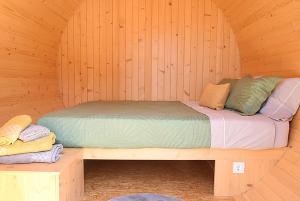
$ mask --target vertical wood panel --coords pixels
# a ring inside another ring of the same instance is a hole
[[[112,8],[113,8],[112,0],[106,0],[105,3],[106,3],[105,10],[106,19],[105,20],[106,42],[106,66],[107,78],[106,76],[107,82],[107,87],[106,92],[107,96],[107,100],[112,100],[113,92],[113,46],[113,12]]]
[[[178,8],[179,10],[178,0],[173,0],[171,1],[172,5],[172,8],[171,13],[172,11],[171,22],[171,29],[172,27],[171,34],[171,62],[170,60],[171,64],[170,68],[171,74],[170,83],[171,85],[170,100],[176,100],[177,98],[177,82],[178,62],[178,58],[177,60],[178,54],[178,15],[179,13]]]
[[[88,78],[87,76],[88,85],[87,89],[88,101],[93,101],[94,99],[94,59],[95,55],[94,48],[95,43],[94,42],[94,17],[94,4],[93,0],[88,0],[87,3],[87,72]]]
[[[158,3],[158,63],[157,82],[157,87],[158,91],[157,92],[158,100],[164,100],[164,87],[165,69],[165,23],[166,17],[165,13],[166,11],[165,6],[166,8],[165,2],[168,0],[159,0]]]
[[[68,41],[68,51],[67,49],[68,55],[67,54],[68,62],[68,82],[69,80],[68,87],[69,85],[68,92],[69,96],[68,99],[68,103],[70,106],[74,106],[75,104],[75,56],[74,51],[75,53],[74,40],[74,17],[72,17],[69,24],[68,25],[68,35],[67,33]]]
[[[74,70],[74,77],[75,75],[74,82],[74,87],[75,93],[74,91],[75,99],[75,105],[80,104],[81,102],[81,82],[80,78],[81,56],[81,13],[79,10],[77,10],[74,16],[74,55],[75,59]]]
[[[152,99],[153,101],[157,100],[158,82],[158,75],[157,77],[158,71],[158,29],[158,20],[159,22],[158,13],[158,4],[159,0],[153,0],[152,3]]]
[[[145,98],[145,65],[146,67],[145,58],[145,53],[146,27],[146,1],[144,0],[140,0],[139,3],[139,15],[138,35],[138,74],[139,72],[138,79],[138,100],[144,100]]]
[[[201,93],[203,86],[203,80],[202,82],[203,77],[204,61],[203,63],[204,57],[204,15],[200,14],[203,13],[204,13],[204,1],[200,0],[198,0],[198,12],[197,31],[197,58],[196,77],[196,100],[199,100],[201,95]]]
[[[95,100],[99,100],[100,98],[100,83],[99,85],[100,79],[100,75],[99,77],[100,69],[100,56],[99,52],[100,48],[100,12],[99,8],[100,4],[99,0],[93,0],[93,28],[94,38],[93,51],[94,55],[93,60],[94,68],[93,85],[94,89],[93,92],[93,96]]]
[[[107,80],[106,61],[107,54],[106,51],[106,30],[105,21],[106,17],[105,0],[101,0],[100,3],[99,9],[100,11],[100,17],[99,22],[100,20],[100,48],[99,52],[100,56],[100,81],[99,85],[100,89],[100,99],[102,100],[106,100],[107,98]]]
[[[80,15],[81,25],[80,30],[81,34],[80,47],[80,55],[81,65],[80,70],[81,90],[81,102],[87,102],[88,99],[86,98],[88,97],[87,93],[88,85],[87,87],[88,80],[88,76],[87,71],[88,73],[87,58],[87,2],[85,1],[81,4],[80,8],[80,12],[81,16]]]
[[[145,66],[144,73],[145,71],[144,80],[145,84],[144,87],[145,91],[144,92],[145,100],[151,100],[152,98],[152,7],[152,0],[146,0],[145,7],[146,5],[145,18],[145,56],[144,54],[145,62]]]
[[[119,28],[120,24],[119,19],[119,10],[120,0],[113,0],[113,65],[113,90],[112,88],[113,95],[112,99],[115,100],[119,100],[119,79],[120,81],[119,74],[120,74],[119,69],[120,65],[119,60],[119,42],[120,44],[119,37]]]
[[[133,15],[132,11],[133,5],[133,0],[126,0],[126,10],[125,14],[126,22],[125,26],[126,32],[126,48],[125,46],[126,52],[126,100],[132,100],[132,85],[133,57],[133,33],[132,35],[133,29]]]
[[[119,48],[118,50],[114,50],[119,52],[119,96],[119,100],[125,100],[126,98],[126,50],[126,41],[125,29],[126,19],[125,14],[126,16],[126,11],[125,4],[126,0],[119,0],[119,11],[118,9],[119,17]]]
[[[239,76],[239,53],[234,35],[221,10],[210,0],[95,0],[89,1],[85,0],[76,12],[74,17],[70,20],[63,36],[68,35],[67,39],[63,37],[60,46],[62,77],[61,82],[66,106],[94,100],[187,100],[198,101],[204,86],[209,82],[215,82],[225,77],[232,77]],[[81,90],[76,86],[80,75]],[[68,59],[64,62],[65,53]],[[77,58],[80,51],[80,58]]]

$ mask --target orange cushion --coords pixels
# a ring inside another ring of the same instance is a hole
[[[202,106],[208,107],[212,109],[219,110],[225,109],[224,108],[224,106],[228,97],[230,90],[230,85],[229,83],[225,84],[217,85],[209,83],[204,89],[201,96],[199,104]]]

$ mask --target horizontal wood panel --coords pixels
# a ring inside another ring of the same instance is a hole
[[[288,77],[300,77],[300,71],[300,1],[280,0],[275,1],[269,0],[214,0],[218,6],[224,10],[224,14],[228,19],[233,28],[236,35],[240,50],[241,58],[242,74],[261,75],[274,75]]]
[[[219,81],[224,77],[236,77],[240,75],[239,62],[239,53],[234,34],[223,14],[211,0],[112,0],[92,0],[83,2],[70,20],[63,34],[59,50],[58,66],[60,74],[60,84],[65,106],[70,106],[88,101],[101,100],[198,100],[206,83]]]
[[[32,115],[35,121],[40,116],[50,111],[63,107],[61,97],[59,93],[59,86],[57,68],[56,66],[58,41],[60,40],[62,32],[79,1],[80,0],[70,0],[62,1],[58,0],[50,1],[46,0],[42,1],[18,0],[0,0],[0,75],[0,125],[15,115],[22,114],[27,114]]]

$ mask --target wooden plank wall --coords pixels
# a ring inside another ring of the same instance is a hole
[[[242,74],[263,75],[276,75],[288,77],[300,77],[300,71],[300,1],[296,0],[221,0],[214,0],[219,7],[223,9],[225,15],[228,19],[234,30],[239,44],[241,57],[241,66]],[[298,113],[291,125],[289,144],[289,149],[282,158],[268,174],[259,182],[243,194],[236,197],[237,201],[293,201],[300,200],[300,167],[299,163],[300,159],[300,113]]]
[[[208,82],[216,82],[225,77],[235,77],[240,75],[239,53],[233,32],[222,13],[211,0],[85,0],[75,12],[74,16],[70,19],[62,37],[59,49],[58,67],[60,74],[60,89],[65,106],[70,106],[89,101],[100,100],[198,100],[204,85]]]
[[[74,8],[78,4],[77,0],[57,1],[47,0],[41,1],[19,0],[0,0],[0,82],[0,125],[6,121],[11,117],[18,114],[31,114],[35,119],[40,115],[63,106],[59,96],[58,77],[56,65],[57,55],[57,46],[61,37],[61,33],[67,23],[69,16],[71,16]]]
[[[240,50],[241,58],[242,74],[263,75],[277,75],[289,77],[293,77],[300,76],[300,4],[299,0],[221,0],[214,0],[218,6],[224,10],[224,14],[228,19],[233,28],[237,38]]]
[[[246,192],[240,195],[235,197],[235,201],[245,201],[243,200],[252,201],[258,201],[262,200],[269,201],[292,201],[300,200],[300,191],[299,193],[300,185],[300,163],[299,165],[300,157],[300,114],[298,111],[298,114],[291,124],[291,129],[290,138],[289,149],[282,158],[269,173],[264,176],[262,180],[256,184]]]

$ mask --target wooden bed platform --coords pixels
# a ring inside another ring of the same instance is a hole
[[[65,149],[64,153],[60,161],[54,164],[35,164],[13,165],[0,165],[0,192],[2,196],[9,198],[10,201],[18,201],[22,196],[26,195],[28,201],[34,201],[44,197],[43,201],[81,201],[83,196],[83,188],[84,184],[83,173],[83,160],[211,160],[215,161],[214,180],[214,192],[215,196],[230,196],[237,195],[244,192],[260,180],[278,161],[289,148],[282,148],[282,149],[258,151],[234,150],[204,149]],[[245,174],[232,174],[232,162],[245,162]]]
[[[100,149],[84,148],[82,151],[83,159],[94,160],[206,160],[215,161],[214,190],[215,196],[230,196],[237,195],[245,191],[263,177],[278,161],[289,148],[285,148],[270,150],[233,150],[211,149]],[[233,162],[245,162],[245,174],[233,174],[232,171]]]
[[[209,149],[95,149],[91,148],[75,149],[65,149],[64,154],[58,163],[52,164],[35,164],[13,165],[0,165],[0,188],[1,198],[6,198],[3,200],[16,201],[38,201],[42,199],[45,201],[82,201],[84,188],[83,165],[83,160],[211,160],[215,161],[214,174],[214,196],[237,196],[244,193],[252,192],[253,186],[259,185],[261,180],[266,178],[274,168],[283,161],[293,153],[299,151],[299,113],[291,125],[289,147],[279,149],[267,150],[231,150]],[[245,172],[242,174],[234,174],[232,170],[233,166],[233,162],[245,162]]]

